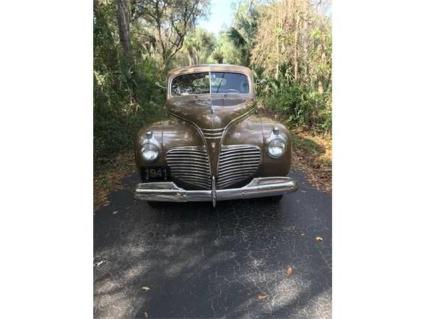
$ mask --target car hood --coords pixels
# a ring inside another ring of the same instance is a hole
[[[202,129],[217,129],[224,128],[234,119],[242,115],[254,107],[254,101],[253,96],[234,94],[207,94],[209,95],[195,96],[182,96],[169,98],[167,105],[170,112],[182,119],[190,122],[196,125]]]

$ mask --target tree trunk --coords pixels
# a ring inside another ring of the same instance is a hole
[[[294,42],[294,54],[293,58],[294,70],[294,77],[295,81],[297,81],[299,76],[298,75],[299,68],[298,63],[298,47],[299,27],[299,23],[300,17],[299,15],[300,13],[296,11],[296,21],[295,25]]]
[[[129,9],[129,5],[128,0],[117,0],[117,16],[119,31],[120,41],[123,51],[125,57],[129,60],[131,57],[131,43],[130,36]]]
[[[279,76],[280,60],[280,49],[279,42],[279,38],[277,35],[276,44],[276,53],[277,59],[276,64],[275,75],[275,79],[278,80]]]
[[[279,76],[280,60],[281,62],[280,55],[280,33],[277,32],[276,37],[276,49],[276,60],[275,75],[275,79],[278,80]],[[275,29],[277,29],[281,27],[281,23],[280,25],[279,21],[278,17],[275,17],[275,23],[274,21]]]

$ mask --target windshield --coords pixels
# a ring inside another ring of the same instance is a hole
[[[173,79],[171,86],[171,92],[173,96],[179,96],[199,94],[218,93],[238,93],[245,94],[249,93],[249,84],[247,76],[239,73],[221,72],[203,72],[201,73],[196,73],[180,75]]]

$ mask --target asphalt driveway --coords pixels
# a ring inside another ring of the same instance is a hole
[[[94,212],[94,313],[96,318],[315,318],[331,318],[331,195],[321,192],[309,185],[301,172],[292,172],[291,176],[299,180],[300,191],[286,195],[278,204],[267,199],[239,201],[219,202],[215,209],[208,203],[170,204],[157,208],[152,208],[145,203],[133,199],[133,190],[138,181],[137,174],[127,177],[123,181],[124,189],[110,194],[110,204]]]

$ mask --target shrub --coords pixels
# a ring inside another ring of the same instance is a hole
[[[141,64],[130,67],[123,65],[117,65],[118,70],[110,69],[99,71],[95,69],[94,80],[94,158],[95,164],[102,164],[119,152],[132,147],[137,132],[140,128],[148,123],[157,119],[162,116],[164,100],[164,92],[153,84],[158,80],[160,73],[153,62],[145,59]]]
[[[289,126],[313,130],[319,132],[329,132],[331,129],[332,118],[331,117],[331,96],[330,92],[321,93],[309,86],[295,82],[290,78],[280,77],[278,80],[274,79],[265,79],[257,86],[258,96],[264,106],[279,115],[282,116]]]

